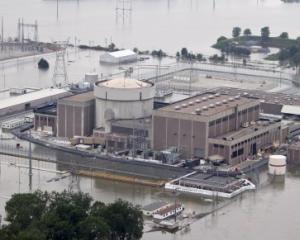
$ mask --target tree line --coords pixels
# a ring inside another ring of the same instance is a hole
[[[72,193],[65,191],[61,193],[55,192],[50,193],[46,192],[37,191],[33,193],[14,194],[11,199],[7,202],[5,207],[7,224],[0,229],[0,239],[3,240],[136,240],[141,238],[143,234],[143,217],[140,208],[126,201],[118,200],[113,203],[107,205],[98,201],[94,201],[88,194],[80,193]]]

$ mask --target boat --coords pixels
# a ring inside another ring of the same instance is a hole
[[[47,60],[43,58],[41,58],[38,63],[38,68],[41,69],[45,70],[49,69],[49,64]]]
[[[167,219],[171,217],[174,217],[180,214],[184,209],[184,208],[183,204],[177,203],[175,204],[171,204],[165,208],[156,212],[157,213],[153,214],[153,220],[156,221],[162,221]]]

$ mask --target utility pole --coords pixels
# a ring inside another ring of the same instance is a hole
[[[57,0],[57,10],[56,8],[57,16],[57,21],[59,17],[59,0]]]
[[[116,7],[116,22],[118,22],[120,16],[122,19],[123,24],[125,23],[125,19],[127,18],[131,19],[132,9],[132,1],[130,0],[117,0]]]
[[[31,129],[29,129],[29,139],[30,137],[29,142],[29,189],[31,193],[32,191],[32,174],[33,176],[32,171],[32,155],[31,140]]]
[[[3,47],[4,43],[4,21],[2,16],[1,27],[1,49],[3,52],[4,45]]]

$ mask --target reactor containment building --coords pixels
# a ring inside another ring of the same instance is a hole
[[[116,120],[137,119],[149,117],[152,115],[153,108],[153,104],[155,93],[155,87],[153,83],[146,81],[139,80],[131,78],[122,78],[108,79],[96,82],[94,87],[94,91],[96,102],[96,128],[105,128],[105,132],[110,132],[111,128],[111,120]]]

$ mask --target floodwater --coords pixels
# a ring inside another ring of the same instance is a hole
[[[300,36],[300,29],[297,21],[300,11],[300,4],[286,4],[278,0],[132,0],[132,17],[119,18],[116,23],[116,0],[59,0],[59,16],[57,20],[55,0],[0,0],[0,16],[4,16],[4,30],[5,36],[16,36],[17,28],[17,19],[22,16],[25,22],[30,23],[37,19],[39,23],[39,39],[43,41],[66,40],[68,37],[73,44],[77,37],[77,43],[106,45],[113,41],[118,47],[125,48],[137,47],[143,50],[162,49],[170,54],[174,54],[182,47],[187,47],[195,52],[210,54],[214,52],[210,47],[220,35],[229,36],[233,27],[251,28],[253,33],[259,33],[259,29],[264,26],[269,26],[272,34],[277,35],[284,31],[288,31],[291,37]],[[194,240],[202,238],[208,240],[234,240],[247,239],[263,240],[267,239],[278,240],[286,239],[291,240],[298,240],[300,233],[299,203],[300,195],[300,170],[296,168],[288,173],[284,185],[274,184],[263,186],[256,192],[244,194],[214,214],[196,222],[187,230],[173,234],[157,232],[151,233],[145,233],[143,239],[149,240],[162,239],[171,240],[179,239]],[[90,193],[96,200],[111,202],[118,198],[123,198],[135,204],[144,205],[156,200],[163,200],[172,201],[174,197],[160,189],[109,181],[81,177],[79,183],[70,177],[54,181],[53,179],[62,175],[48,169],[56,170],[56,165],[34,162],[33,179],[33,189],[51,190],[78,189]],[[1,66],[0,83],[0,89],[12,87],[46,87],[52,85],[51,78],[53,72],[54,56],[49,56],[51,69],[47,72],[37,71],[36,64],[37,58],[31,59],[24,63],[24,60],[16,64]],[[0,214],[4,214],[5,201],[15,192],[28,192],[28,177],[27,160],[14,158],[0,155]],[[84,73],[95,70],[100,73],[110,73],[117,69],[101,68],[98,61],[99,53],[86,51],[78,53],[70,53],[68,57],[68,65],[70,82],[79,82],[83,77]],[[212,209],[212,204],[195,198],[179,196],[180,200],[185,204],[187,211],[203,212]],[[30,30],[25,36],[33,36]],[[158,64],[151,60],[148,64]]]
[[[269,26],[272,34],[277,35],[284,31],[288,31],[291,37],[300,36],[300,29],[297,23],[300,10],[300,4],[290,4],[284,3],[280,0],[149,0],[132,0],[132,12],[131,17],[125,16],[123,24],[123,15],[118,14],[118,22],[116,16],[117,0],[59,0],[59,10],[57,19],[56,0],[0,0],[0,16],[4,16],[5,36],[17,36],[17,19],[23,17],[25,23],[32,23],[37,19],[39,23],[39,39],[44,41],[61,40],[69,38],[71,42],[75,43],[75,36],[81,43],[90,44],[98,44],[105,45],[112,41],[122,48],[136,48],[152,50],[161,48],[171,54],[175,54],[184,45],[195,52],[209,53],[213,51],[209,48],[220,35],[230,36],[233,27],[251,28],[253,33],[259,34],[261,27]],[[25,32],[25,37],[33,35],[32,31]],[[125,8],[129,7],[125,3]]]
[[[238,240],[242,239],[249,240],[263,240],[267,239],[278,240],[284,239],[293,240],[299,239],[300,226],[299,211],[299,205],[300,193],[299,189],[300,181],[300,168],[291,166],[286,177],[285,183],[270,183],[265,172],[259,175],[255,174],[255,178],[260,184],[257,191],[244,193],[231,201],[223,201],[219,204],[226,205],[219,210],[194,223],[188,228],[174,234],[158,232],[148,232],[144,233],[143,239],[150,240],[159,239],[173,240],[177,239],[196,240],[200,237],[209,240]],[[94,199],[108,203],[120,198],[124,199],[138,205],[143,205],[148,204],[154,201],[162,200],[172,202],[175,196],[167,192],[162,189],[98,179],[93,179],[85,177],[81,177],[77,180],[66,174],[62,174],[56,164],[33,161],[33,190],[39,189],[50,191],[54,190],[59,191],[71,189],[75,191],[81,190],[92,195]],[[5,203],[14,192],[29,192],[28,159],[24,159],[0,155],[0,214],[5,215],[4,209]],[[196,212],[201,213],[210,211],[214,209],[213,203],[193,196],[178,195],[177,199],[185,205],[186,213]],[[44,148],[33,144],[33,153],[48,156],[52,159],[56,154],[52,151],[44,151]],[[0,148],[15,147],[16,140],[2,141]],[[28,143],[23,141],[17,140],[23,148],[28,148]],[[60,178],[63,176],[68,176],[65,178]]]
[[[294,168],[288,173],[284,184],[280,183],[276,183],[266,184],[266,174],[260,175],[261,180],[261,185],[256,192],[249,192],[239,196],[230,202],[221,202],[226,206],[217,211],[194,223],[188,228],[174,234],[158,232],[151,232],[144,233],[143,239],[149,240],[160,239],[173,240],[177,239],[196,240],[200,237],[209,240],[238,240],[242,239],[249,240],[263,240],[267,239],[278,240],[284,239],[293,240],[299,239],[300,226],[299,211],[299,202],[300,194],[299,190],[300,178],[300,169]],[[173,202],[175,197],[161,189],[98,179],[93,179],[81,177],[77,180],[69,176],[61,180],[62,173],[56,171],[56,164],[33,161],[33,190],[39,189],[50,191],[54,190],[59,191],[66,189],[71,189],[75,191],[81,190],[92,195],[94,199],[108,203],[120,198],[124,199],[138,205],[144,205],[159,200]],[[4,209],[5,203],[12,194],[18,192],[29,192],[28,160],[0,155],[0,214],[5,215]],[[195,197],[179,195],[177,199],[185,205],[186,213],[196,212],[198,213],[210,211],[214,208],[213,204]],[[39,151],[39,149],[34,149],[34,151]]]

